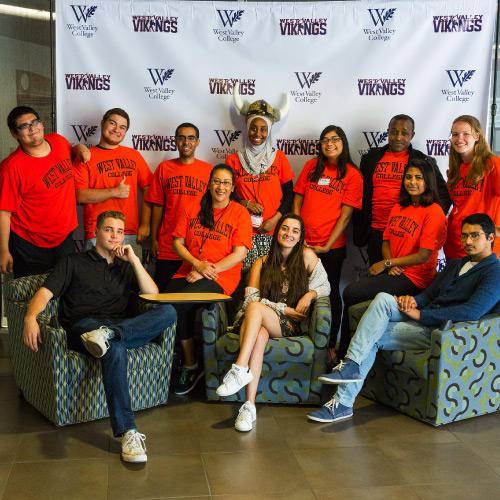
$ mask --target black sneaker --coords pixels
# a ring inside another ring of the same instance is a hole
[[[195,369],[189,369],[184,366],[181,370],[181,375],[179,381],[174,389],[174,393],[179,395],[183,395],[188,393],[193,390],[197,383],[202,377],[204,374],[204,370],[201,366]]]

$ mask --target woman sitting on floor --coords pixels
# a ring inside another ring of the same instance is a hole
[[[244,317],[240,330],[240,354],[217,391],[218,396],[230,396],[246,385],[246,401],[240,409],[234,427],[240,431],[250,431],[256,418],[255,398],[262,368],[264,351],[269,338],[284,337],[302,335],[301,323],[306,317],[313,300],[330,294],[330,286],[323,265],[313,250],[306,248],[304,243],[305,239],[304,223],[300,216],[292,214],[282,216],[274,231],[269,254],[256,260],[251,269],[249,285],[245,291],[245,301],[243,305]]]

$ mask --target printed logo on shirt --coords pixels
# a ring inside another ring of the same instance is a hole
[[[374,172],[374,178],[381,179],[391,179],[402,180],[404,169],[407,163],[397,161],[387,162],[389,161],[380,162],[376,166]]]
[[[390,218],[388,222],[388,227],[390,234],[395,236],[404,238],[407,235],[414,236],[416,231],[420,227],[418,223],[412,219],[408,217],[400,215],[397,215]]]
[[[369,41],[377,41],[388,42],[395,34],[397,29],[391,29],[392,21],[395,15],[397,8],[392,8],[388,9],[382,8],[371,8],[367,10],[374,27],[362,28],[363,32],[367,37]]]
[[[288,19],[280,19],[280,32],[282,36],[322,36],[327,34],[327,19],[323,18],[316,19],[308,18],[296,18]]]
[[[483,179],[475,186],[471,184],[467,181],[467,177],[460,177],[458,182],[451,190],[453,196],[460,197],[470,197],[474,191],[482,192],[482,189],[484,185],[485,179]]]
[[[163,151],[167,152],[178,151],[175,143],[175,136],[151,135],[141,134],[136,135],[132,135],[132,144],[133,148],[139,151]]]
[[[222,236],[229,238],[233,230],[233,226],[221,220],[216,221],[214,228],[210,230],[207,228],[201,225],[199,218],[191,218],[188,225],[189,230],[193,229],[194,236],[202,237],[204,239],[218,241],[220,241]]]
[[[134,16],[132,18],[134,32],[139,32],[172,33],[174,34],[178,32],[178,17],[152,16],[144,15]]]
[[[320,98],[323,93],[316,90],[311,90],[311,86],[317,83],[323,72],[293,72],[300,86],[300,88],[289,90],[296,103],[311,104],[315,104]]]
[[[144,86],[144,90],[149,99],[155,99],[165,101],[171,98],[176,90],[169,88],[163,85],[172,77],[175,70],[171,68],[167,69],[163,68],[147,68],[148,73],[150,78],[154,85],[154,87]]]
[[[255,79],[245,79],[223,78],[209,78],[209,90],[210,94],[214,94],[221,95],[227,94],[232,95],[235,83],[239,82],[239,95],[255,95]]]
[[[427,155],[432,156],[448,156],[449,151],[450,147],[450,142],[448,139],[442,140],[434,140],[426,140]]]
[[[183,195],[196,197],[200,193],[206,193],[207,183],[195,177],[187,175],[179,175],[177,176],[173,176],[167,179],[165,183],[165,190],[172,190],[172,194],[179,195]]]
[[[98,91],[109,91],[111,87],[111,75],[104,75],[92,74],[86,73],[88,74],[65,74],[65,79],[67,90],[80,90],[85,91],[89,90]]]
[[[58,188],[73,177],[72,164],[70,159],[64,159],[64,160],[56,164],[47,171],[41,179],[45,186],[49,189],[53,186],[56,188]]]
[[[224,29],[218,28],[213,28],[212,30],[218,41],[223,42],[235,43],[239,42],[242,36],[244,36],[244,31],[240,30],[234,28],[234,25],[240,21],[245,11],[242,10],[216,9],[219,21]]]
[[[456,15],[433,16],[433,28],[435,33],[449,33],[464,32],[468,33],[475,32],[480,32],[482,29],[482,21],[483,15],[470,15],[458,14]]]
[[[449,70],[445,70],[452,85],[452,87],[442,89],[441,91],[447,101],[466,103],[472,98],[475,93],[475,90],[470,90],[466,84],[472,79],[476,70],[470,69],[451,69]]]
[[[91,38],[97,31],[99,29],[88,21],[96,13],[98,6],[78,5],[70,5],[77,24],[67,23],[66,26],[73,36],[78,37]]]
[[[319,140],[299,139],[277,139],[277,148],[285,153],[285,155],[302,155],[313,156],[318,154],[320,148],[319,144]]]
[[[96,165],[99,174],[104,174],[105,177],[114,178],[131,177],[136,169],[136,162],[129,158],[123,157],[125,158],[116,158],[99,162]]]
[[[309,182],[309,189],[325,194],[330,195],[335,191],[339,193],[343,193],[345,186],[343,180],[339,179],[323,178],[319,180],[323,182],[320,185],[319,181],[317,183]],[[326,180],[329,183],[325,184]]]
[[[77,139],[78,143],[84,143],[89,149],[92,145],[86,143],[90,137],[94,135],[98,127],[97,125],[93,125],[89,126],[89,125],[76,124],[71,126],[75,135]]]
[[[235,153],[239,150],[230,146],[237,141],[241,134],[241,130],[234,130],[214,129],[214,131],[221,147],[211,147],[212,152],[216,157],[218,159],[224,159],[228,156]]]
[[[243,178],[243,182],[248,183],[257,183],[261,182],[270,181],[272,176],[279,176],[278,167],[273,165],[271,165],[266,171],[265,173],[258,175],[254,176],[250,174],[246,171],[242,167],[234,169],[236,179]]]
[[[362,133],[366,142],[368,146],[368,149],[358,150],[360,157],[367,153],[369,149],[379,147],[387,141],[388,134],[387,131],[363,131]]]
[[[404,95],[405,93],[406,79],[385,79],[382,78],[378,79],[358,79],[358,89],[359,95],[366,96],[385,96],[389,95],[393,96]]]

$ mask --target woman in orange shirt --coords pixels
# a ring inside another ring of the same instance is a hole
[[[383,260],[372,265],[369,270],[371,276],[352,283],[345,288],[343,294],[344,309],[342,323],[340,344],[336,358],[340,360],[346,355],[350,340],[348,307],[366,300],[371,300],[381,291],[397,296],[418,294],[430,285],[434,277],[438,254],[446,238],[447,219],[440,205],[434,168],[426,159],[411,159],[404,170],[400,191],[399,201],[391,210],[383,237],[382,252]]]
[[[486,140],[480,123],[475,117],[468,115],[461,115],[453,121],[451,132],[451,147],[449,153],[448,188],[453,204],[450,212],[448,224],[448,237],[443,249],[447,258],[452,259],[466,256],[459,238],[462,220],[469,215],[476,213],[485,213],[491,217],[497,228],[496,236],[500,236],[500,158],[493,155]],[[495,238],[494,252],[500,256],[500,238]]]
[[[362,176],[350,157],[348,141],[344,131],[338,126],[330,125],[323,130],[320,136],[320,150],[318,157],[307,162],[294,187],[295,194],[292,211],[302,217],[305,224],[306,244],[315,251],[325,267],[331,287],[332,324],[330,344],[334,346],[340,325],[342,312],[342,301],[340,296],[339,287],[342,267],[345,256],[346,237],[344,232],[349,222],[354,209],[361,209],[363,185]]]

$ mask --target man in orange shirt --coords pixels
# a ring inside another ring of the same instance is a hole
[[[95,243],[94,232],[97,216],[104,211],[112,210],[124,213],[126,219],[125,236],[124,244],[130,244],[133,248],[136,255],[142,260],[142,248],[140,244],[149,236],[150,227],[151,209],[145,200],[147,192],[153,176],[147,164],[139,152],[134,149],[119,145],[124,139],[131,122],[128,115],[122,108],[112,108],[105,113],[101,122],[101,136],[99,144],[91,148],[91,160],[86,163],[76,160],[74,166],[76,197],[77,201],[84,204],[84,222],[86,249],[90,249]],[[140,223],[138,214],[137,191],[138,185],[142,192],[142,213]]]
[[[428,159],[434,168],[441,206],[446,215],[451,203],[446,183],[434,159],[415,149],[411,146],[411,141],[415,134],[414,129],[414,120],[408,115],[400,114],[395,116],[390,120],[387,132],[388,138],[388,143],[385,147],[372,148],[361,158],[360,169],[363,175],[363,198],[362,209],[353,213],[353,238],[355,246],[362,247],[368,244],[367,249],[370,266],[382,259],[382,249],[383,233],[386,227],[389,215],[394,205],[398,202],[404,168],[410,159]]]
[[[146,201],[152,203],[151,230],[151,253],[157,259],[156,263],[155,282],[162,293],[183,262],[173,250],[173,232],[179,219],[188,205],[201,198],[206,190],[213,165],[195,158],[195,151],[200,142],[198,127],[191,123],[182,123],[175,130],[175,141],[179,155],[177,159],[163,161],[156,169]]]

